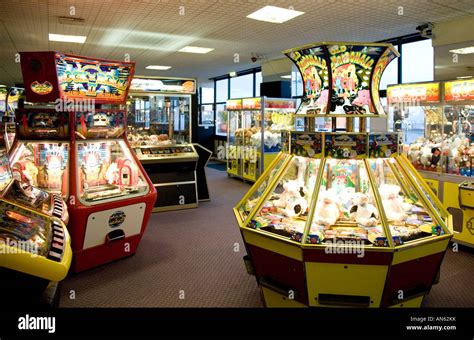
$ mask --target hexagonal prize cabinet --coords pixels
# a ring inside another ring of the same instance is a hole
[[[330,104],[340,94],[346,99],[344,86],[355,92],[352,102],[348,100],[344,105],[355,106],[358,111],[363,112],[355,101],[358,91],[369,90],[361,84],[378,84],[380,77],[373,83],[374,69],[364,70],[350,82],[342,79],[343,90],[337,88],[342,81],[334,78],[337,61],[372,64],[376,69],[381,56],[392,50],[389,44],[364,45],[349,43],[330,43],[296,49],[288,53],[308,56],[322,51],[322,59],[317,64],[328,69],[314,68],[311,75],[302,65],[297,63],[303,78],[305,95],[296,115],[303,119],[305,131],[294,131],[283,134],[283,150],[234,209],[248,254],[245,258],[248,271],[256,276],[266,307],[342,306],[371,307],[419,307],[438,276],[440,266],[452,235],[451,216],[444,208],[436,196],[401,152],[401,139],[397,133],[383,133],[367,132],[362,117],[358,132],[354,132],[354,118],[347,115],[348,108],[339,116],[346,120],[346,132],[317,132],[319,111],[331,118],[332,130],[336,128],[334,105]],[[371,95],[366,107],[367,117],[384,114],[379,105],[373,105],[375,98]],[[328,78],[330,82],[313,85],[306,77],[315,79],[314,72],[322,79]],[[363,49],[373,52],[380,47],[375,57],[369,53],[365,58],[355,54]],[[319,100],[324,87],[330,94],[326,102]],[[357,73],[360,68],[343,66]],[[306,59],[305,68],[314,66]],[[314,95],[309,101],[308,94]]]

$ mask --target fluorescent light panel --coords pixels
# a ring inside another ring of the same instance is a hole
[[[303,12],[297,11],[289,9],[272,6],[266,6],[248,15],[247,18],[262,21],[274,23],[283,23],[305,13]]]
[[[457,77],[457,79],[469,79],[474,77],[472,76],[461,76]]]
[[[150,65],[146,67],[146,69],[157,70],[167,70],[173,67],[169,66],[154,65]]]
[[[457,49],[450,50],[450,52],[460,54],[470,54],[474,53],[474,46],[469,46],[471,47],[468,47]]]
[[[85,36],[64,35],[59,34],[55,34],[49,33],[49,41],[67,42],[76,43],[81,43],[81,44],[85,42],[87,37]]]
[[[191,46],[186,46],[177,51],[182,52],[191,53],[204,54],[214,50],[214,48],[210,48]]]
[[[287,79],[291,79],[292,76],[290,75],[283,75],[285,76],[281,76],[281,78]]]

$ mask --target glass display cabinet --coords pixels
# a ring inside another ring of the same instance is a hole
[[[424,178],[453,216],[454,241],[474,248],[474,237],[472,224],[473,210],[468,206],[462,204],[460,199],[461,191],[465,189],[464,183],[471,181],[474,176],[474,79],[428,83],[392,85],[387,90],[389,109],[396,118],[394,129],[402,129],[404,134],[410,136],[404,149],[405,153],[412,164]],[[413,129],[415,119],[418,120],[417,129]]]
[[[282,151],[237,205],[234,210],[248,254],[244,259],[249,272],[256,276],[265,303],[267,307],[343,306],[366,307],[419,307],[436,279],[443,258],[452,235],[452,217],[446,210],[402,152],[403,145],[400,135],[395,132],[367,132],[367,119],[373,119],[385,114],[372,92],[377,92],[381,74],[389,62],[398,55],[391,44],[349,43],[317,43],[283,52],[295,62],[303,77],[325,77],[329,71],[333,83],[327,83],[327,93],[334,94],[321,99],[323,91],[311,81],[305,81],[305,93],[315,97],[303,99],[296,115],[302,118],[306,131],[288,131],[282,142]],[[358,104],[344,114],[332,112],[330,101],[340,103],[336,97],[347,88],[355,99],[360,91],[368,91],[369,99],[364,113]],[[339,63],[348,64],[343,68],[350,70],[352,82],[335,80]],[[318,107],[330,122],[330,131],[315,131],[320,113]],[[339,116],[346,121],[344,132],[336,132]]]
[[[255,182],[264,170],[272,161],[281,149],[281,133],[292,128],[293,122],[293,115],[295,111],[295,101],[290,99],[278,99],[262,97],[255,98],[233,99],[227,101],[226,106],[228,118],[227,157],[227,171],[229,175],[241,178],[250,181]]]
[[[172,79],[135,77],[132,81],[130,96],[127,103],[129,113],[127,138],[130,144],[158,192],[158,196],[153,212],[185,209],[198,207],[197,177],[196,172],[199,156],[192,142],[191,115],[192,96],[195,92],[195,81],[191,79]]]

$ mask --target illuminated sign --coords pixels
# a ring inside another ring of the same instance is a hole
[[[226,101],[226,109],[229,110],[238,110],[242,109],[242,100],[240,99],[232,99]]]
[[[412,103],[417,105],[424,103],[440,103],[440,82],[435,82],[431,83],[408,84],[389,86],[387,89],[388,104],[403,103]]]
[[[194,80],[189,79],[168,79],[164,78],[160,79],[148,78],[141,78],[136,77],[132,81],[130,89],[136,92],[147,92],[170,93],[177,93],[194,94],[196,91],[196,85]]]
[[[259,97],[255,98],[248,98],[242,99],[242,108],[245,109],[260,109],[261,107],[261,98]]]
[[[474,79],[465,79],[467,80],[450,81],[444,83],[444,100],[449,102],[454,101],[461,101],[474,100]]]

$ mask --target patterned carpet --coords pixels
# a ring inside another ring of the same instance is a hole
[[[226,173],[207,167],[211,201],[203,203],[196,209],[154,214],[136,255],[89,271],[68,277],[62,285],[61,307],[263,307],[255,278],[247,274],[242,258],[245,252],[232,208],[248,189],[249,185],[227,177]],[[448,250],[442,268],[440,283],[434,286],[424,302],[424,307],[474,307],[474,295],[471,287],[474,280],[474,252],[463,249],[456,253]],[[239,248],[238,252],[234,251],[237,243]],[[74,294],[76,299],[69,299]]]

